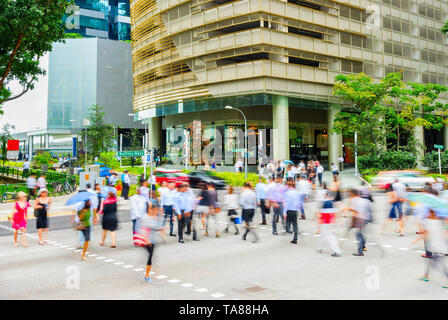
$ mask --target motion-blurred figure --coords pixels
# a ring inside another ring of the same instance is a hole
[[[255,209],[257,205],[256,196],[255,192],[252,190],[252,186],[250,182],[245,182],[244,186],[240,195],[239,202],[242,209],[242,218],[245,222],[246,230],[241,240],[246,240],[249,232],[252,232],[254,235],[254,243],[258,241],[258,236],[254,229],[251,226],[255,212]]]

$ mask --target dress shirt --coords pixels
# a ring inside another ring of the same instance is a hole
[[[268,187],[265,183],[261,182],[260,182],[255,185],[255,190],[257,197],[257,202],[258,202],[262,199],[266,199],[267,187]]]
[[[161,199],[161,205],[164,206],[173,206],[175,202],[175,198],[177,197],[177,191],[168,189],[162,192]]]
[[[178,192],[177,195],[174,200],[174,206],[175,210],[178,215],[182,214],[182,210],[183,211],[185,212],[183,213],[192,212],[194,208],[193,203],[193,199],[190,194],[189,192]]]
[[[278,183],[273,183],[269,185],[267,193],[267,197],[270,201],[274,202],[281,203],[283,202],[284,198],[285,187],[282,185]]]
[[[255,192],[249,189],[246,189],[240,194],[239,203],[242,209],[254,209],[257,207],[256,196]]]
[[[294,211],[298,211],[301,207],[301,198],[300,194],[298,190],[292,188],[287,188],[289,189],[285,192],[285,196],[283,210],[284,215],[288,210]]]

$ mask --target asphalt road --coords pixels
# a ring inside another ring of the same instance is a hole
[[[278,236],[273,236],[269,226],[256,226],[261,242],[242,241],[239,236],[223,233],[221,238],[214,238],[213,226],[209,237],[201,236],[201,241],[193,242],[190,236],[185,236],[185,244],[179,244],[176,238],[168,237],[166,243],[157,246],[153,264],[153,283],[148,284],[143,281],[143,272],[147,257],[145,249],[133,247],[131,227],[127,210],[119,211],[120,227],[117,233],[117,248],[110,248],[110,238],[104,247],[98,245],[101,232],[100,226],[96,226],[86,262],[80,261],[80,252],[75,249],[78,245],[76,232],[70,228],[69,217],[53,217],[50,222],[49,245],[39,246],[30,220],[29,248],[13,247],[12,234],[7,223],[1,223],[0,252],[0,299],[191,299],[195,300],[222,299],[435,299],[447,299],[448,291],[440,286],[447,280],[436,270],[430,275],[431,281],[427,283],[417,280],[422,274],[425,261],[420,255],[423,248],[423,243],[412,244],[416,229],[412,221],[407,225],[407,237],[398,237],[392,224],[384,235],[378,235],[379,224],[369,225],[367,251],[364,257],[351,256],[356,244],[354,234],[346,235],[346,221],[342,220],[337,232],[343,254],[340,258],[331,257],[329,252],[317,253],[316,248],[319,237],[315,236],[316,224],[312,219],[318,203],[308,203],[306,207],[308,219],[299,221],[300,236],[298,246],[290,243],[292,236],[283,232]],[[384,195],[377,195],[375,199],[375,216],[378,223],[388,214]],[[226,219],[225,214],[221,214],[218,226],[222,231]]]

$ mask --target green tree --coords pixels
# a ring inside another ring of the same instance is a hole
[[[15,129],[15,126],[8,123],[6,123],[3,127],[1,132],[0,133],[0,140],[1,152],[1,156],[3,163],[3,165],[7,157],[7,141],[13,138],[10,133],[12,129]]]
[[[126,136],[129,140],[130,138],[130,146],[132,150],[141,150],[142,148],[142,133],[137,128],[133,128],[130,132],[126,134]],[[131,165],[133,168],[136,162],[136,158],[135,157],[131,157]]]
[[[33,158],[34,165],[41,168],[43,170],[49,169],[48,168],[48,166],[51,162],[52,158],[50,153],[46,151],[45,152],[38,154]]]
[[[65,39],[81,39],[84,37],[80,34],[76,33],[66,33],[65,35]]]
[[[390,112],[390,107],[386,105],[385,101],[390,98],[398,96],[403,84],[401,80],[401,74],[397,73],[391,73],[378,82],[363,73],[353,75],[338,75],[335,79],[333,94],[351,105],[349,110],[339,112],[336,116],[334,122],[333,132],[337,133],[341,133],[345,136],[352,137],[356,131],[358,138],[357,150],[359,154],[370,154],[383,152],[386,146],[387,122],[386,123],[387,116]]]
[[[442,33],[447,34],[448,32],[448,20],[447,20],[441,30]]]
[[[104,116],[103,107],[94,104],[91,108],[89,117],[90,125],[87,129],[87,143],[88,149],[92,158],[99,156],[103,152],[108,152],[115,138],[115,133],[114,126],[111,124],[104,123]]]
[[[38,78],[38,76],[45,74],[45,70],[39,66],[39,60],[46,52],[51,51],[53,43],[63,41],[65,34],[64,26],[61,22],[68,5],[72,3],[65,0],[0,0],[0,104],[7,101],[15,99],[25,94],[28,90],[33,89],[34,83]],[[13,94],[7,86],[13,81],[17,81],[22,87],[21,92]]]

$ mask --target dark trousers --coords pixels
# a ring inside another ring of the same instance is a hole
[[[296,242],[298,235],[298,230],[297,215],[297,211],[288,210],[287,213],[286,222],[286,226],[290,231],[290,225],[292,224],[294,235],[293,241],[294,239]]]
[[[152,265],[152,259],[154,251],[154,246],[156,245],[152,244],[150,245],[148,245],[145,247],[149,255],[148,256],[147,265],[150,266]]]
[[[164,205],[163,207],[165,215],[164,218],[163,225],[165,225],[167,217],[169,219],[170,225],[170,234],[174,233],[173,232],[173,223],[172,219],[173,215],[173,207],[171,204],[170,206]]]
[[[358,246],[358,253],[363,254],[363,250],[365,246],[365,238],[363,233],[364,229],[364,226],[359,226],[361,227],[357,227],[357,231],[356,236],[359,243]]]
[[[260,206],[262,217],[262,223],[266,224],[266,210],[265,199],[260,199]]]
[[[184,214],[184,212],[183,210],[181,216],[180,220],[178,217],[178,232],[179,240],[182,239],[183,239],[183,231],[184,227],[187,227],[187,234],[190,234],[191,232],[192,216],[193,212],[192,211],[188,217]],[[197,237],[197,233],[193,225],[193,239],[196,239]]]
[[[34,188],[28,188],[28,201],[32,198],[30,197],[34,197],[35,195],[35,193]]]
[[[281,219],[284,226],[285,222],[282,212],[283,212],[282,204],[279,204],[279,207],[274,207],[273,210],[273,214],[272,225],[273,233],[277,233],[277,228],[276,219],[279,217],[281,217]],[[286,227],[286,231],[289,231],[289,227],[287,225]]]
[[[319,186],[322,186],[322,173],[318,173],[317,175],[318,175]]]
[[[128,200],[129,191],[130,187],[130,185],[126,183],[123,183],[122,192],[122,197],[126,200]]]

